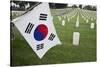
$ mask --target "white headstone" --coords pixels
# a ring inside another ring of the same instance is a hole
[[[91,21],[93,21],[93,18],[91,18]]]
[[[61,21],[61,17],[59,15],[58,17],[59,21]]]
[[[93,29],[94,29],[94,25],[96,24],[92,23],[91,22],[90,28]]]
[[[65,20],[62,20],[62,26],[66,25],[65,24]]]
[[[88,23],[89,22],[87,18],[86,23]]]
[[[78,32],[73,32],[73,45],[77,45],[75,46],[79,45],[79,43],[80,33]]]
[[[76,27],[79,27],[79,21],[76,21]]]
[[[76,27],[79,27],[79,14],[77,17],[76,23]]]
[[[68,23],[70,21],[69,17],[68,19]]]

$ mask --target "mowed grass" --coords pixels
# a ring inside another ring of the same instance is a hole
[[[26,41],[24,39],[19,32],[16,27],[13,28],[14,32],[15,38],[12,42],[11,40],[11,64],[12,66],[27,65],[32,65],[49,64],[55,64],[64,63],[68,63],[83,62],[96,61],[96,20],[93,21],[89,20],[89,23],[85,23],[87,22],[80,16],[82,15],[79,15],[79,20],[80,24],[79,28],[76,28],[75,25],[76,20],[77,16],[77,14],[74,18],[70,19],[70,22],[67,21],[67,17],[65,20],[66,20],[65,26],[62,26],[61,21],[58,20],[57,16],[54,16],[53,22],[57,33],[60,40],[62,44],[60,45],[58,45],[50,49],[45,55],[42,59],[39,59],[37,56]],[[72,41],[73,32],[79,32],[80,34],[80,41],[79,46],[73,46]],[[93,22],[95,23],[95,27],[94,29],[90,29],[90,23]]]

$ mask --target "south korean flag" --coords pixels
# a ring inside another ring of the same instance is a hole
[[[14,22],[15,25],[18,29],[22,35],[31,47],[35,53],[36,53],[39,58],[41,59],[49,49],[59,44],[61,44],[61,43],[56,33],[56,31],[54,27],[53,21],[51,15],[49,5],[48,3],[42,3],[38,5],[33,9],[22,16],[18,20]]]

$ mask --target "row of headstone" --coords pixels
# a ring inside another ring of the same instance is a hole
[[[74,26],[79,27],[79,15],[77,16],[76,25]],[[94,25],[96,24],[92,23],[90,25],[91,30],[92,29],[94,29]],[[65,20],[62,20],[62,26],[65,26]],[[87,23],[90,21],[87,19],[86,22]],[[59,17],[59,20],[61,20],[61,17]],[[69,22],[69,17],[68,20]],[[53,20],[53,17],[52,18]]]
[[[63,20],[61,16],[58,16],[58,20],[61,21],[62,19],[62,25],[64,25],[65,24],[66,16],[63,16]],[[71,19],[67,17],[68,23],[70,20]]]
[[[82,16],[82,17],[86,22],[87,24],[89,21],[89,19],[92,21],[95,19],[91,18],[85,18],[87,17]]]
[[[74,18],[77,14],[77,12],[74,13],[70,15],[66,15],[68,16],[66,17],[71,19]]]
[[[74,16],[77,12],[77,10],[73,10],[73,11],[67,14],[67,16]]]
[[[76,25],[74,26],[79,27],[79,15],[77,16]]]
[[[78,32],[73,32],[73,43],[72,41],[73,45],[78,46],[79,45],[80,37],[80,33]],[[94,25],[96,24],[92,23],[91,22],[90,28],[93,29],[94,29]]]
[[[61,23],[62,21],[62,26],[64,26],[65,25],[66,17],[69,23],[70,19],[71,19],[77,15],[77,10],[74,10],[69,13],[62,16],[57,16],[58,19]]]
[[[90,25],[90,29],[94,29],[95,27],[95,23],[91,23]],[[87,24],[89,21],[89,19],[87,19],[81,14],[82,18],[86,21]],[[95,20],[93,19],[95,18],[90,18],[91,21]]]
[[[90,26],[91,29],[94,29],[95,27],[95,23],[91,23]],[[83,17],[84,17],[84,18],[86,21],[87,24],[89,21],[90,20],[86,19],[85,18],[82,14],[81,16]],[[89,19],[92,21],[95,19],[91,18]]]
[[[66,15],[63,16],[58,16],[59,21],[61,21],[63,27],[65,25],[65,20],[64,20],[66,18]],[[77,16],[76,25],[74,26],[79,27],[79,15]],[[92,23],[90,24],[90,27],[92,29],[94,28],[94,23]],[[88,19],[85,19],[86,23],[88,23],[89,21]],[[68,22],[70,21],[70,18],[67,17]],[[62,20],[62,17],[65,18]],[[84,18],[84,16],[81,15]],[[93,18],[90,19],[93,20]],[[62,21],[61,21],[62,20]]]
[[[92,12],[84,10],[81,10],[81,15],[84,20],[87,19],[92,21],[96,19],[96,12],[93,12],[92,10]]]

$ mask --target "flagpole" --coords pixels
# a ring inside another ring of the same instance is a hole
[[[31,7],[21,15],[20,16],[24,15],[25,14],[33,9],[34,9],[34,7],[38,6],[38,5],[42,3],[40,2],[38,2],[38,3]]]
[[[30,11],[40,4],[42,3],[40,2],[37,3],[33,6],[31,7],[22,14],[14,19],[10,19],[12,20],[10,21],[13,22],[18,19],[22,16]],[[11,14],[12,15],[12,12],[11,10]],[[13,17],[11,16],[11,18]]]

